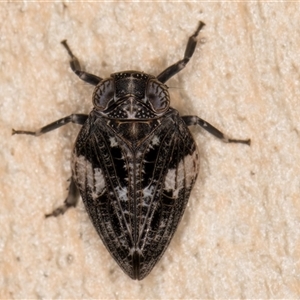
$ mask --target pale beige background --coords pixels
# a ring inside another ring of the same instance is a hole
[[[1,136],[0,157],[0,299],[38,299],[125,298],[129,299],[216,298],[300,298],[300,292],[300,95],[300,3],[250,3],[244,1],[233,3],[210,2],[187,3],[20,3],[0,4],[0,132]],[[192,129],[201,154],[201,171],[182,222],[168,250],[149,276],[141,282],[133,281],[124,274],[110,256],[95,233],[81,202],[62,217],[45,219],[43,215],[64,201],[66,194],[70,154],[79,126],[70,125],[38,138],[27,136],[11,136],[11,128],[36,129],[71,113],[88,113],[91,109],[91,95],[93,88],[80,80],[70,71],[67,54],[59,42],[66,38],[86,70],[104,77],[119,70],[134,69],[157,74],[182,57],[188,36],[194,32],[199,19],[207,23],[193,58],[186,69],[169,81],[173,105],[183,114],[196,114],[237,138],[252,138],[252,147],[224,144],[199,128]]]

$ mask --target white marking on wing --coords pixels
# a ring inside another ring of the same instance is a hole
[[[121,188],[121,186],[120,188],[119,186],[115,188],[115,192],[117,193],[118,199],[121,199],[119,200],[123,201],[127,202],[128,200],[128,192],[126,187]]]
[[[164,189],[167,190],[174,190],[176,185],[176,169],[169,169],[167,174],[165,178]]]
[[[184,164],[186,175],[186,187],[189,188],[193,185],[195,180],[197,176],[199,165],[197,153],[197,149],[196,151],[194,151],[192,155],[187,155],[184,159]]]
[[[153,148],[153,146],[161,144],[160,143],[160,140],[159,139],[155,134],[149,144],[149,147],[152,148]]]
[[[101,196],[105,190],[105,179],[102,170],[99,168],[95,168],[94,171],[94,183],[92,195],[92,197],[95,201],[99,196]]]
[[[153,197],[155,187],[156,186],[152,184],[150,187],[148,185],[147,187],[143,189],[143,195],[142,200],[143,200],[141,204],[144,207],[149,207],[151,200]]]
[[[185,177],[183,161],[181,160],[178,165],[177,168],[178,169],[169,169],[167,174],[165,178],[165,184],[164,189],[167,191],[173,190],[172,196],[175,198],[177,198],[180,190],[184,187],[184,175]]]
[[[105,179],[102,170],[99,168],[93,168],[92,164],[82,155],[78,157],[74,155],[73,160],[73,172],[75,180],[81,189],[85,189],[85,184],[92,192],[92,197],[95,201],[105,190]]]
[[[84,156],[79,156],[79,157],[74,154],[72,158],[73,160],[72,164],[73,174],[75,180],[77,184],[78,185],[79,185],[81,189],[84,189],[85,187],[86,178],[87,168],[86,163],[87,161]]]
[[[168,191],[172,191],[172,195],[174,198],[178,198],[178,194],[183,187],[190,188],[194,183],[198,170],[198,165],[197,152],[195,151],[192,155],[188,155],[183,158],[179,163],[176,169],[169,169],[167,174],[165,178],[164,186],[164,190]]]
[[[115,137],[111,137],[109,138],[110,144],[111,147],[115,147],[119,145],[118,144],[117,141]]]

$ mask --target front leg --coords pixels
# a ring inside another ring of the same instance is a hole
[[[17,134],[26,134],[30,135],[39,136],[45,133],[49,132],[58,128],[71,122],[75,124],[83,125],[89,116],[85,114],[72,114],[68,116],[58,120],[43,127],[35,131],[17,130],[12,129],[12,135]]]
[[[88,73],[82,70],[78,59],[77,58],[73,53],[68,45],[66,40],[63,40],[61,43],[67,51],[69,55],[71,58],[70,62],[70,66],[73,72],[82,80],[86,82],[95,86],[103,79],[93,74]]]
[[[182,70],[186,65],[188,63],[194,52],[197,44],[197,37],[199,33],[201,30],[205,25],[201,20],[196,30],[193,35],[189,37],[186,47],[183,59],[180,60],[166,69],[157,76],[158,81],[164,83],[168,80],[173,76]]]
[[[216,137],[220,139],[224,142],[229,143],[239,143],[246,144],[250,146],[251,140],[249,139],[244,140],[238,139],[233,139],[224,134],[216,128],[204,120],[196,116],[182,116],[183,121],[185,122],[187,126],[195,125],[199,125],[207,131]]]

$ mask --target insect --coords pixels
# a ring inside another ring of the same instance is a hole
[[[141,280],[147,276],[165,252],[174,234],[186,207],[188,199],[197,177],[199,156],[195,142],[188,128],[192,125],[199,125],[213,135],[227,143],[240,143],[250,145],[250,139],[242,140],[230,138],[202,119],[196,116],[180,116],[176,110],[170,107],[170,97],[165,82],[184,68],[192,56],[196,47],[198,34],[205,24],[201,20],[194,34],[189,37],[183,58],[167,68],[156,77],[139,71],[125,71],[111,74],[109,78],[104,79],[82,70],[78,60],[73,54],[66,41],[61,41],[71,58],[70,65],[75,74],[84,81],[95,86],[92,98],[94,107],[90,114],[72,114],[43,127],[36,131],[13,130],[13,134],[26,134],[39,136],[71,122],[82,126],[76,141],[72,155],[72,176],[70,182],[68,196],[62,205],[45,217],[56,216],[64,213],[71,207],[76,207],[80,194],[94,226],[107,249],[125,273],[133,279]]]

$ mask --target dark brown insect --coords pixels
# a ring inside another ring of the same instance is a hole
[[[107,249],[125,273],[133,279],[141,280],[147,276],[166,250],[175,232],[183,214],[198,173],[198,162],[199,156],[195,142],[187,126],[199,125],[224,142],[250,144],[250,140],[230,139],[210,124],[196,116],[180,116],[176,110],[170,107],[170,97],[165,82],[184,68],[193,54],[197,43],[197,37],[204,24],[200,22],[194,34],[189,38],[183,59],[172,65],[156,76],[137,71],[125,71],[112,74],[109,78],[103,79],[95,75],[82,71],[78,60],[73,54],[66,41],[61,42],[71,57],[71,68],[79,78],[95,86],[93,97],[94,108],[89,115],[81,114],[73,114],[48,125],[36,131],[13,130],[13,134],[28,134],[39,136],[62,126],[70,122],[83,125],[76,141],[72,157],[72,175],[67,198],[62,206],[45,216],[57,216],[64,213],[69,207],[76,206],[80,194],[92,222]]]

